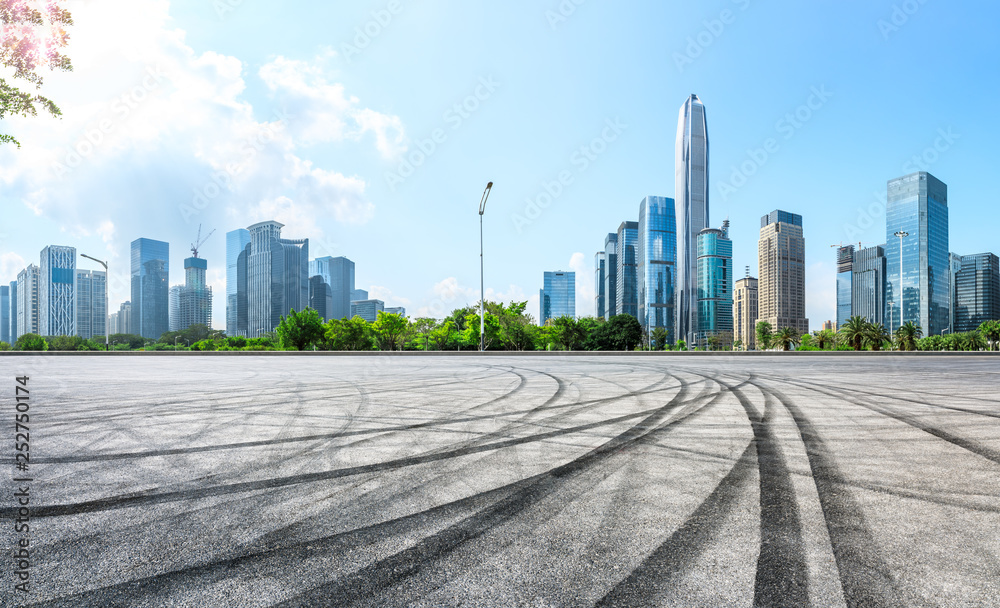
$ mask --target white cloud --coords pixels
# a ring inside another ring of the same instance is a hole
[[[0,255],[0,285],[6,285],[17,278],[17,273],[24,269],[27,265],[27,261],[21,256],[16,253],[10,252]]]
[[[373,285],[368,288],[369,298],[382,300],[387,307],[410,307],[411,301],[407,298],[394,295],[390,288],[381,286]]]
[[[475,305],[479,302],[482,294],[479,286],[469,287],[461,285],[456,277],[448,277],[438,282],[432,287],[429,302],[418,307],[412,317],[426,317],[443,318],[458,308]],[[490,286],[485,289],[485,298],[489,301],[508,303],[529,301],[528,313],[532,311],[531,304],[532,298],[527,296],[522,288],[516,285],[509,285],[506,291],[498,291]],[[535,309],[536,313],[538,296],[534,295]]]
[[[577,318],[594,316],[595,285],[593,279],[594,271],[588,262],[588,258],[583,253],[577,252],[572,255],[569,264],[570,269],[575,272],[576,292],[576,298],[575,305]]]

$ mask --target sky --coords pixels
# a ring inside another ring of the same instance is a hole
[[[140,236],[170,242],[171,285],[183,283],[183,263],[197,234],[215,231],[200,248],[214,292],[213,324],[225,327],[225,232],[267,219],[284,223],[284,238],[310,238],[310,257],[345,255],[356,262],[356,286],[413,316],[441,316],[479,298],[479,201],[487,181],[495,182],[483,220],[487,298],[527,302],[536,315],[544,271],[577,271],[577,316],[594,315],[594,255],[623,220],[637,220],[639,202],[647,195],[674,197],[675,140],[679,107],[694,92],[706,105],[710,144],[710,226],[730,219],[736,275],[756,274],[760,217],[777,208],[803,215],[807,267],[807,313],[813,330],[835,315],[835,244],[884,244],[886,181],[921,169],[949,185],[950,249],[956,253],[998,252],[996,179],[1000,43],[992,28],[1000,16],[997,3],[935,0],[852,0],[778,3],[755,0],[672,1],[520,0],[487,3],[452,0],[396,0],[276,3],[259,0],[104,0],[66,2],[75,19],[68,48],[74,72],[46,73],[42,93],[58,102],[64,117],[4,118],[0,127],[23,144],[0,146],[0,282],[7,283],[47,245],[66,245],[111,262],[111,310],[129,298],[129,243]]]

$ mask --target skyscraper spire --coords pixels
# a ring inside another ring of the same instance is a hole
[[[688,344],[692,344],[697,327],[697,234],[709,226],[709,145],[705,107],[697,95],[692,94],[680,108],[676,144],[675,171],[675,201],[677,233],[677,285],[676,320],[675,324],[677,338],[686,340]]]

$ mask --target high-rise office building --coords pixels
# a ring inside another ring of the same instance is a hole
[[[606,253],[602,251],[595,254],[595,318],[604,318],[606,314],[605,304],[606,292],[606,279],[605,275],[606,271]]]
[[[638,278],[637,273],[638,223],[626,221],[621,224],[618,230],[616,245],[617,268],[616,277],[616,314],[629,314],[638,319]]]
[[[949,327],[951,332],[955,332],[956,322],[955,314],[956,310],[956,296],[957,276],[962,268],[962,256],[952,252],[949,253],[950,267],[950,272],[949,295],[951,299],[951,304],[949,307]]]
[[[317,274],[309,277],[309,305],[312,309],[316,310],[320,318],[325,321],[334,318],[342,318],[340,317],[333,317],[332,312],[334,307],[332,290],[329,284],[325,281],[323,276]]]
[[[657,327],[666,330],[668,335],[667,343],[675,342],[675,293],[677,242],[674,199],[648,195],[640,203],[639,209],[637,259],[638,318],[648,337]]]
[[[131,242],[131,298],[130,333],[155,340],[169,330],[169,243],[145,238],[141,238]]]
[[[367,298],[367,293],[361,298],[354,298],[355,284],[355,263],[346,257],[331,257],[327,256],[310,262],[309,277],[320,276],[330,289],[331,307],[324,318],[334,318],[338,319],[349,318],[350,314],[350,304],[353,299],[363,300]]]
[[[184,260],[185,278],[185,283],[171,288],[171,331],[183,331],[194,325],[204,325],[210,328],[212,323],[212,289],[207,284],[207,260],[199,257],[191,257]]]
[[[675,327],[678,339],[683,339],[692,345],[697,327],[697,235],[709,225],[709,142],[705,107],[697,95],[691,95],[680,108],[676,142],[675,171],[675,194],[677,249],[677,298]]]
[[[954,299],[955,319],[954,332],[968,332],[976,330],[984,321],[1000,320],[1000,259],[990,252],[970,255],[962,256],[960,269],[956,276]]]
[[[17,284],[17,337],[30,333],[39,333],[39,324],[38,320],[39,314],[38,304],[39,290],[39,267],[35,265],[30,265],[18,273]]]
[[[126,301],[120,305],[118,313],[118,333],[127,334],[131,333],[132,323],[132,308],[131,301]]]
[[[106,272],[76,269],[76,321],[77,335],[85,339],[105,336],[107,331]]]
[[[309,302],[308,251],[308,239],[290,240],[281,238],[281,223],[266,220],[249,227],[251,241],[247,258],[248,324],[247,337],[258,337],[267,332],[271,332],[279,325],[281,317],[288,315],[291,310],[301,311],[307,307]]]
[[[47,246],[41,251],[40,258],[38,288],[38,325],[39,333],[44,336],[76,336],[76,251],[75,247],[57,246]]]
[[[10,313],[11,309],[10,288],[8,285],[0,286],[0,342],[12,343],[10,327]]]
[[[947,186],[928,172],[917,172],[888,182],[888,201],[886,213],[887,305],[891,331],[908,321],[921,327],[925,336],[938,335],[948,329],[951,303],[950,283],[949,228]],[[901,231],[909,234],[901,239],[894,235]],[[902,278],[899,276],[902,258]]]
[[[398,315],[405,318],[406,316],[406,311],[405,307],[386,307],[384,310],[385,313],[390,314]]]
[[[719,346],[730,347],[733,340],[733,291],[732,242],[729,237],[729,223],[726,219],[721,229],[706,228],[699,233],[697,242],[698,314],[696,345],[702,348],[709,346],[709,338],[713,337],[723,340]]]
[[[851,310],[849,316],[861,316],[871,323],[886,325],[885,312],[886,266],[885,250],[883,246],[874,246],[853,251],[852,263]],[[842,326],[845,321],[840,321],[839,300],[838,300],[838,324]],[[838,298],[840,278],[838,274]]]
[[[544,286],[540,291],[540,307],[539,324],[544,326],[547,320],[567,316],[575,319],[576,315],[575,308],[576,289],[575,284],[575,272],[566,272],[560,271],[550,272],[546,271],[544,275]]]
[[[762,217],[758,249],[759,267],[758,302],[758,320],[768,322],[774,331],[789,327],[801,334],[809,333],[809,322],[805,315],[805,246],[801,215],[777,210]]]
[[[183,285],[175,285],[170,287],[168,298],[169,322],[169,332],[175,332],[180,331],[180,293],[183,288]]]
[[[119,313],[117,311],[110,314],[108,318],[108,326],[109,336],[117,334],[122,332],[119,331],[118,322]]]
[[[755,325],[758,318],[758,279],[748,276],[737,281],[734,286],[733,311],[734,338],[742,344],[743,350],[756,350],[756,332]]]
[[[837,326],[843,326],[852,315],[852,301],[853,268],[855,249],[853,245],[838,247],[837,252],[837,268],[836,283],[837,305]]]
[[[354,289],[351,293],[351,302],[368,300],[368,291],[361,289]],[[353,313],[351,316],[353,317]]]
[[[385,311],[384,301],[376,299],[364,299],[366,300],[352,301],[351,306],[351,318],[358,316],[370,323],[374,323],[377,319],[378,313]]]
[[[250,232],[245,229],[237,229],[226,233],[226,332],[228,336],[246,336],[248,324],[248,307],[246,283],[246,249],[250,242]],[[242,278],[240,274],[240,259],[242,255],[244,260]]]
[[[610,233],[606,236],[605,243],[605,313],[604,317],[606,321],[618,314],[617,301],[617,286],[618,268],[617,241],[618,237],[617,233]]]
[[[10,294],[9,323],[9,328],[10,344],[14,344],[19,337],[17,328],[18,306],[18,292],[17,288],[18,284],[16,280],[10,282],[9,286]]]

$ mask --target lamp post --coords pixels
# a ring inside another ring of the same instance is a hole
[[[108,311],[109,307],[108,285],[110,278],[110,274],[108,268],[108,262],[100,260],[91,256],[81,253],[81,257],[83,257],[97,262],[103,266],[106,274],[105,279],[105,324],[106,352],[109,351]]]
[[[480,352],[484,351],[485,303],[484,276],[483,235],[483,217],[487,200],[494,182],[489,182],[484,191],[479,208],[479,212],[481,228],[481,316],[480,339]]]
[[[900,316],[900,325],[903,325],[902,318],[903,288],[903,239],[909,236],[910,233],[900,230],[893,235],[899,238],[899,248],[900,270],[899,300]],[[893,325],[892,309],[890,309],[891,315],[890,324]]]

